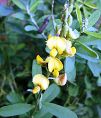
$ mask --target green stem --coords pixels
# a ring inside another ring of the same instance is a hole
[[[27,5],[26,8],[26,10],[30,18],[30,19],[36,28],[38,31],[39,29],[39,25],[38,27],[37,23],[33,17],[32,13],[30,12],[29,5]],[[47,39],[44,33],[41,34],[44,39]]]
[[[67,104],[70,104],[71,95],[70,97],[69,95],[64,105],[65,106],[67,106]]]

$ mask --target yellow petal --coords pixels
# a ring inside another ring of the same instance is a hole
[[[49,40],[52,36],[50,33],[48,36],[48,38]]]
[[[44,75],[40,74],[35,75],[33,78],[33,82],[32,80],[33,84],[40,86],[41,90],[46,90],[47,89],[49,85],[49,82],[48,77],[47,79]]]
[[[40,89],[40,86],[36,86],[32,91],[33,94],[39,93]]]
[[[72,55],[73,57],[76,53],[76,48],[74,47],[71,48]]]
[[[63,69],[63,65],[61,61],[57,58],[54,59],[55,65],[54,69],[58,70],[59,71]]]
[[[57,37],[55,36],[53,36],[47,40],[46,43],[47,47],[50,49],[55,48],[56,47],[56,43]]]
[[[66,39],[64,38],[58,38],[57,43],[56,49],[57,49],[60,55],[64,52],[62,51],[65,51],[66,47]]]
[[[58,71],[62,70],[63,69],[63,65],[61,61],[57,58],[52,57],[48,57],[48,68],[50,72],[51,72],[56,69]]]
[[[52,72],[54,70],[55,62],[54,64],[54,59],[51,58],[48,63],[48,68],[49,72]]]
[[[55,57],[56,57],[57,53],[58,53],[56,49],[54,47],[50,52],[50,56]]]
[[[53,76],[56,77],[60,76],[59,75],[59,71],[55,70],[53,72]]]
[[[38,54],[36,58],[38,64],[43,64],[44,62],[44,61]]]

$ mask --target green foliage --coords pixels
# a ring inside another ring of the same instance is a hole
[[[60,91],[59,87],[55,84],[52,84],[45,92],[42,97],[42,102],[50,102],[55,98],[57,97],[60,92]]]
[[[72,111],[67,108],[61,106],[51,103],[45,103],[44,106],[45,110],[50,113],[58,117],[59,118],[67,118],[67,116],[71,118],[77,118],[76,114],[72,112]]]
[[[78,4],[75,4],[76,8],[76,12],[78,21],[80,25],[81,28],[82,26],[82,15],[79,7]]]
[[[32,69],[32,76],[36,75],[37,74],[42,74],[42,70],[40,65],[38,64],[37,64],[36,60],[33,60]]]
[[[69,80],[71,83],[75,81],[76,73],[75,60],[74,56],[73,58],[66,58],[64,63],[65,67],[65,72],[67,75],[68,82]]]
[[[70,5],[73,5],[73,10],[71,14],[73,18],[73,23],[70,27],[80,32],[80,37],[75,40],[71,40],[74,48],[75,46],[77,51],[75,57],[67,57],[66,59],[62,58],[61,59],[64,64],[64,69],[59,73],[63,74],[65,72],[67,75],[67,84],[61,87],[52,83],[55,81],[51,79],[49,88],[44,92],[42,91],[38,94],[34,95],[29,91],[32,91],[33,87],[32,79],[34,75],[39,74],[43,74],[51,77],[53,75],[49,75],[47,68],[38,64],[35,59],[38,54],[45,58],[47,57],[50,51],[45,45],[45,41],[49,34],[55,35],[58,29],[60,30],[62,26],[64,20],[62,16],[65,12],[64,5],[67,0],[54,0],[53,13],[54,19],[51,17],[52,13],[52,1],[46,0],[10,0],[7,5],[0,5],[0,117],[33,118],[31,117],[39,118],[55,118],[53,117],[62,118],[100,118],[101,116],[100,112],[101,112],[101,76],[101,25],[100,21],[101,13],[101,0],[75,0],[75,1],[71,0]],[[38,29],[42,26],[44,26],[44,24],[48,24],[47,25],[43,32],[39,34]],[[54,21],[56,24],[56,31],[55,33],[53,27]],[[49,21],[46,23],[45,19],[47,16]],[[68,34],[68,27],[66,27],[67,33]],[[46,47],[46,52],[44,51]],[[68,36],[66,37],[68,40]]]
[[[88,19],[88,27],[91,27],[99,20],[100,16],[101,15],[99,10],[95,10],[97,11],[93,12],[93,15],[92,13]]]
[[[26,9],[25,5],[20,1],[22,0],[17,1],[19,0],[12,0],[12,2],[20,8],[24,10],[26,10]]]

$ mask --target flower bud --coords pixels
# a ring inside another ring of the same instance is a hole
[[[69,21],[67,21],[69,26],[71,26],[73,21],[73,17],[70,15],[69,14],[68,20]]]
[[[69,36],[71,39],[75,39],[79,38],[80,34],[75,28],[74,32],[70,27],[69,30]]]
[[[40,86],[36,86],[32,91],[33,94],[39,93],[40,89],[41,91]]]
[[[57,82],[55,83],[61,86],[64,86],[66,84],[67,80],[67,74],[66,73],[64,74],[59,75],[56,79],[55,77],[54,81]]]

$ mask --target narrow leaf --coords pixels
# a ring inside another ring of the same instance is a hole
[[[101,63],[95,63],[88,61],[88,65],[91,71],[95,77],[99,77],[101,73]]]
[[[99,58],[98,54],[93,50],[91,48],[84,44],[79,41],[77,42],[80,44],[77,48],[77,55],[87,60],[92,61],[97,61]]]
[[[5,106],[0,108],[0,116],[4,117],[8,117],[13,116],[20,115],[24,114],[28,112],[32,109],[32,106],[29,104],[25,104],[27,103],[23,104],[25,103],[18,103],[20,104],[16,104]]]
[[[31,5],[30,7],[30,11],[35,11],[38,6],[41,2],[41,0],[35,0]]]
[[[65,60],[64,64],[65,66],[65,73],[66,71],[68,81],[73,82],[75,81],[76,73],[75,62],[75,58],[74,57],[72,58],[68,58],[68,56]]]
[[[77,118],[77,115],[69,109],[61,106],[59,105],[58,105],[51,103],[45,103],[43,106],[47,112],[48,112],[59,118],[68,118],[66,117],[71,118]]]
[[[23,3],[19,0],[13,0],[11,1],[21,9],[26,10],[26,9]]]
[[[60,89],[59,88],[56,84],[52,84],[45,92],[43,95],[42,100],[42,102],[49,102],[53,100],[57,95],[58,97],[59,92],[60,94]]]
[[[100,16],[100,12],[101,11],[97,10],[93,12],[88,19],[88,27],[91,27],[99,20]]]
[[[78,4],[75,4],[76,8],[76,12],[78,21],[80,25],[81,28],[82,26],[82,15],[79,7]]]
[[[94,37],[97,38],[101,39],[101,33],[92,32],[86,31],[85,32],[86,34]]]

